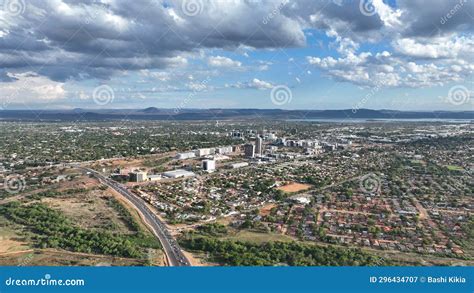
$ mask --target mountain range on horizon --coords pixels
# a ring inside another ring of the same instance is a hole
[[[150,107],[143,109],[85,109],[79,108],[68,110],[4,110],[0,111],[0,120],[59,121],[82,121],[121,120],[125,119],[130,120],[240,120],[263,119],[272,120],[339,119],[337,120],[346,119],[349,121],[352,119],[451,119],[474,120],[474,111],[433,111],[429,112],[415,111],[382,110],[362,109],[326,110],[293,110],[271,109],[225,109],[221,108],[199,109],[169,109],[163,108]]]

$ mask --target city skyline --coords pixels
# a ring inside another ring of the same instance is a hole
[[[350,1],[341,0],[325,1],[140,1],[140,5],[130,5],[124,1],[74,2],[56,0],[35,2],[24,0],[14,7],[6,0],[0,13],[0,91],[4,93],[0,99],[0,109],[113,109],[154,107],[176,109],[195,108],[368,109],[469,111],[473,109],[474,38],[473,31],[474,2],[470,1]]]

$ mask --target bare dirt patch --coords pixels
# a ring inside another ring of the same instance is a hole
[[[276,204],[272,203],[273,204],[269,204],[264,206],[260,209],[259,214],[261,216],[268,216],[271,212],[272,209],[277,206]]]
[[[0,253],[12,253],[23,250],[30,249],[24,238],[21,234],[15,232],[14,228],[8,226],[6,218],[0,217]]]
[[[203,254],[194,253],[192,254],[186,251],[183,251],[184,254],[190,262],[191,264],[191,266],[217,266],[217,264],[208,262],[205,259],[205,255]]]
[[[276,189],[288,193],[290,193],[304,191],[309,189],[313,186],[312,185],[293,182],[292,183],[281,186]]]
[[[70,198],[46,198],[42,199],[42,202],[55,209],[59,210],[69,218],[77,225],[83,228],[107,228],[122,233],[128,233],[130,232],[125,224],[121,221],[116,212],[113,208],[107,205],[107,198],[108,196],[105,191],[96,190],[78,194]]]
[[[17,251],[28,247],[26,243],[10,238],[11,239],[0,239],[0,254],[3,253],[8,253]]]
[[[73,188],[83,188],[87,189],[92,187],[97,186],[97,182],[95,179],[88,176],[80,176],[71,181],[65,181],[60,184],[60,186],[55,188],[56,191],[62,191]]]

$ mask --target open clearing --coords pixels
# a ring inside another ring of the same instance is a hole
[[[95,190],[77,194],[72,197],[66,198],[46,198],[42,199],[42,202],[55,209],[60,211],[69,218],[77,225],[83,228],[94,228],[111,229],[117,232],[126,234],[130,232],[125,224],[120,219],[115,210],[111,207],[107,205],[107,196],[105,191]]]
[[[270,204],[266,205],[259,210],[259,215],[262,216],[266,216],[270,215],[272,209],[278,205],[271,203],[273,204]]]
[[[465,170],[460,166],[452,165],[448,165],[446,166],[448,170],[453,171],[461,171]]]
[[[219,264],[208,262],[206,259],[206,255],[203,253],[194,253],[196,252],[191,253],[183,250],[184,255],[187,257],[190,262],[192,266],[216,266]]]
[[[263,233],[245,230],[241,231],[240,231],[234,235],[230,236],[224,237],[224,239],[246,242],[259,243],[257,244],[268,242],[280,241],[285,242],[290,242],[294,240],[290,237],[285,235],[274,233]]]
[[[122,258],[91,254],[81,253],[50,249],[36,249],[34,250],[30,250],[20,251],[16,253],[0,253],[0,264],[8,266],[141,266],[145,265],[144,260],[129,258]]]
[[[280,190],[287,193],[290,193],[302,191],[310,189],[312,186],[313,185],[298,183],[294,182],[283,186],[278,187],[277,190]]]
[[[25,242],[24,237],[15,232],[14,228],[9,226],[8,221],[4,217],[0,216],[0,253],[10,253],[23,250],[29,249],[29,245]]]

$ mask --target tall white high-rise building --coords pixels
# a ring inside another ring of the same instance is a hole
[[[263,152],[263,138],[261,136],[257,136],[256,141],[256,146],[255,150],[256,154],[261,156]]]

